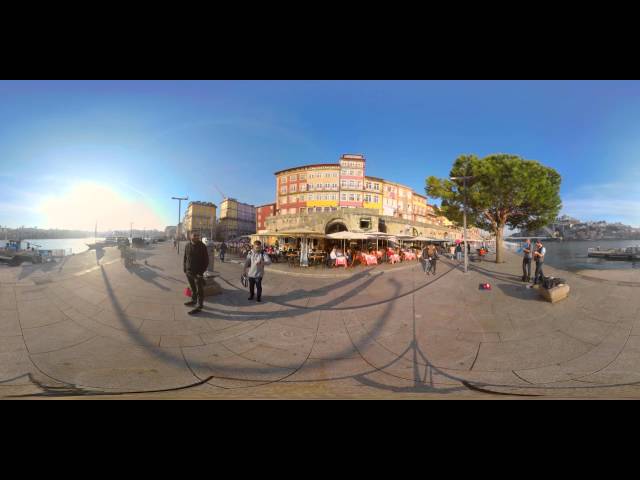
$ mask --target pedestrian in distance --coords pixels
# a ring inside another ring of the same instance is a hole
[[[224,241],[223,241],[220,247],[220,258],[221,262],[224,262],[224,258],[226,253],[227,247]]]
[[[257,293],[256,301],[260,302],[262,294],[262,280],[264,276],[264,266],[271,264],[271,260],[268,254],[263,251],[261,242],[256,240],[254,243],[253,250],[248,253],[245,261],[243,273],[248,276],[250,296],[249,295],[248,300],[252,300],[254,298],[254,294]]]
[[[191,289],[192,295],[191,301],[185,303],[186,306],[195,306],[195,308],[187,313],[194,314],[199,312],[203,309],[204,293],[204,273],[207,269],[209,262],[207,248],[200,239],[200,233],[194,232],[191,236],[191,241],[185,247],[183,262],[183,270],[187,277]]]

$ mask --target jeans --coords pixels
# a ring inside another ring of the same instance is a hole
[[[226,252],[222,251],[220,253],[220,258],[221,262],[224,262],[224,259],[225,253]]]
[[[437,260],[436,258],[432,258],[430,262],[430,267],[432,274],[436,275],[436,268]]]
[[[545,262],[536,262],[536,267],[535,269],[534,282],[532,283],[537,284],[538,282],[542,283],[542,279],[544,275],[543,270],[543,263]]]
[[[262,288],[261,284],[262,280],[262,277],[258,277],[254,278],[249,277],[249,285],[250,297],[253,298],[254,296],[254,291],[256,286],[257,288],[257,298],[261,300]]]
[[[456,252],[456,259],[459,261],[463,260],[462,259],[462,252]]]
[[[527,281],[530,279],[531,275],[531,258],[523,258],[522,266],[523,272],[523,281]]]
[[[192,301],[196,302],[201,307],[203,306],[204,294],[204,277],[201,275],[197,275],[189,273],[186,273],[187,278],[192,292]]]

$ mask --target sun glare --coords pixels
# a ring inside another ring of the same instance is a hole
[[[44,215],[46,224],[52,228],[91,230],[97,221],[99,230],[114,229],[129,229],[131,221],[136,228],[163,228],[161,219],[150,207],[142,201],[128,199],[120,193],[105,185],[93,182],[80,182],[73,185],[64,193],[60,195],[47,197],[40,206],[40,211]]]

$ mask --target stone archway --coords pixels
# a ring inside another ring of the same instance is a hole
[[[342,219],[335,219],[328,222],[325,227],[325,234],[329,234],[338,232],[343,231],[348,231],[348,229],[345,223]]]

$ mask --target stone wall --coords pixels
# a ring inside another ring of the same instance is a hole
[[[356,208],[352,209],[344,209],[332,212],[320,212],[284,215],[278,215],[266,218],[265,223],[267,231],[273,232],[305,227],[319,233],[325,234],[328,226],[335,223],[343,223],[349,231],[361,232],[386,230],[386,233],[397,235],[421,235],[439,238],[449,238],[453,239],[461,236],[460,229],[432,224],[415,222],[395,217],[380,215],[376,210]],[[370,219],[370,228],[361,228],[361,220]],[[385,225],[381,230],[381,224]]]

